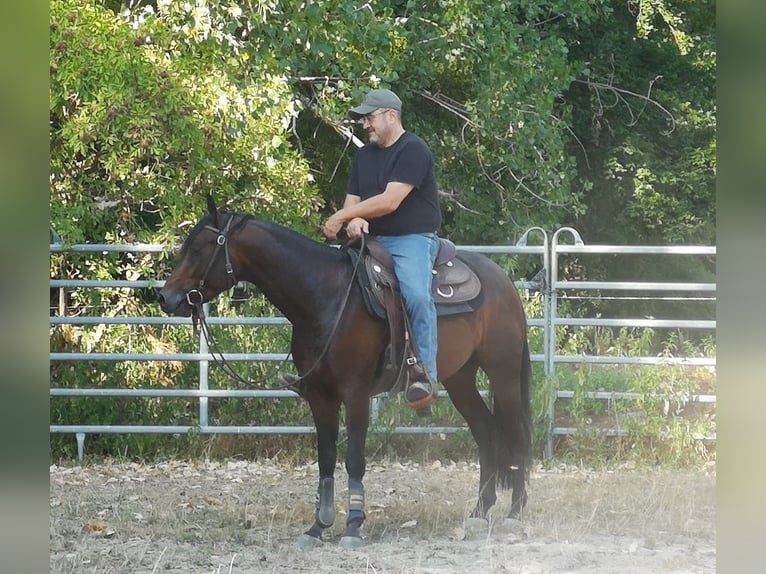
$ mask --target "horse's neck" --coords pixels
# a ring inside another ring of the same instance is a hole
[[[240,261],[238,277],[256,285],[268,300],[295,326],[308,322],[315,323],[317,314],[326,309],[337,296],[337,288],[333,286],[337,281],[343,268],[341,255],[335,249],[312,240],[290,229],[258,220],[252,220],[237,236],[238,257]]]

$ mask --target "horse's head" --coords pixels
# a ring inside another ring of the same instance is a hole
[[[198,305],[209,301],[236,283],[229,247],[229,233],[236,215],[219,212],[211,195],[207,197],[208,213],[196,224],[183,244],[175,266],[158,296],[160,306],[165,313],[178,316],[190,316]]]

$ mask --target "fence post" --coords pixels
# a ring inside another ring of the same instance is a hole
[[[576,229],[569,227],[561,227],[553,235],[550,248],[551,255],[550,260],[549,305],[549,313],[546,325],[550,327],[550,332],[545,353],[546,376],[553,380],[555,375],[555,356],[557,352],[557,335],[556,330],[557,308],[558,257],[557,248],[560,234],[565,231],[572,235],[575,245],[585,245]],[[555,418],[555,404],[558,397],[558,385],[551,385],[548,407],[548,425],[546,435],[545,456],[547,460],[553,457],[553,426]]]
[[[209,388],[209,361],[205,359],[200,359],[199,364],[199,391],[207,391]],[[208,396],[203,396],[199,398],[199,423],[200,427],[205,427],[209,426],[208,415]],[[199,354],[207,354],[209,350],[207,339],[200,331],[199,342]],[[209,317],[209,302],[202,305],[205,317]]]
[[[76,440],[78,453],[77,458],[78,462],[82,462],[84,455],[84,448],[85,436],[86,436],[84,432],[78,432],[74,435],[76,436]]]

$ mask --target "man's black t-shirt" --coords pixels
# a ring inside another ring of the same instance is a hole
[[[366,145],[357,152],[353,159],[351,175],[348,184],[348,194],[358,196],[363,200],[382,193],[389,182],[399,182],[415,186],[395,211],[382,217],[368,219],[370,235],[396,236],[416,233],[437,232],[441,224],[441,212],[439,207],[433,157],[426,143],[419,136],[405,131],[391,147],[382,148],[372,143]]]

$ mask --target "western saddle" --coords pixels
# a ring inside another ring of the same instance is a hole
[[[379,241],[367,235],[364,240],[351,241],[344,247],[357,269],[356,278],[361,288],[368,311],[375,316],[388,322],[390,339],[384,354],[381,369],[373,394],[386,391],[394,393],[401,389],[406,382],[407,370],[404,365],[415,367],[415,357],[410,344],[409,323],[394,270],[393,259],[388,250]],[[440,238],[440,247],[433,267],[432,292],[438,316],[474,311],[480,301],[481,285],[479,278],[469,266],[459,258],[455,244],[447,239]]]

